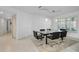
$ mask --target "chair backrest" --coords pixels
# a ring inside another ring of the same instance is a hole
[[[33,35],[35,38],[35,31],[33,31]]]
[[[40,29],[40,31],[45,31],[45,29]]]
[[[37,36],[37,32],[35,31],[33,31],[34,38],[35,37]]]
[[[62,31],[61,34],[60,38],[61,37],[66,37],[67,35],[67,31]]]
[[[52,30],[50,29],[46,29],[50,31]]]
[[[42,38],[42,34],[39,35],[37,31],[33,31],[33,34],[36,39],[41,39]]]
[[[68,31],[65,29],[59,29],[62,31]]]
[[[53,39],[58,39],[60,35],[60,32],[53,32],[52,35],[53,35]]]

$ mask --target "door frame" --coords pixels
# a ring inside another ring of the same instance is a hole
[[[12,38],[15,39],[16,39],[16,15],[13,15],[12,18]]]

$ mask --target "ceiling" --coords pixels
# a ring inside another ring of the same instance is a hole
[[[52,16],[52,17],[55,16],[62,15],[63,14],[75,12],[79,11],[79,6],[13,6],[10,8],[14,8],[25,12],[28,13],[39,15]],[[54,10],[54,11],[53,12],[53,10]]]
[[[0,17],[4,16],[3,17],[9,17],[15,14],[13,14],[14,13],[9,11],[10,8],[12,8],[14,10],[15,9],[16,10],[22,11],[26,13],[29,13],[34,15],[35,14],[36,15],[50,16],[50,17],[55,17],[55,16],[64,15],[65,14],[76,12],[79,11],[79,6],[5,6],[5,7],[3,6],[3,10],[2,7],[0,7],[0,13],[1,13],[2,10],[4,13],[3,14],[0,14]],[[8,7],[10,7],[8,8]],[[7,8],[7,9],[6,8]],[[7,9],[8,9],[8,10]]]
[[[14,15],[14,14],[6,9],[4,9],[0,8],[0,18],[7,18],[5,19],[10,18]],[[4,6],[4,8],[5,8],[5,7]]]

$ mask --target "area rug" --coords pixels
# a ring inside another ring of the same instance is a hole
[[[34,38],[32,38],[32,41],[37,48],[40,52],[60,52],[62,50],[75,44],[79,42],[74,40],[73,40],[70,38],[64,38],[63,42],[61,39],[56,39],[54,40],[48,39],[48,44],[45,44],[45,39],[41,40],[38,40]]]

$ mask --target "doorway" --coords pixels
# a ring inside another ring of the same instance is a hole
[[[0,20],[0,36],[8,35],[12,37],[12,38],[16,38],[16,16],[12,16],[8,18],[1,17]]]
[[[6,31],[7,29],[7,33],[12,33],[12,19],[7,19],[7,24],[6,27],[7,25]]]

